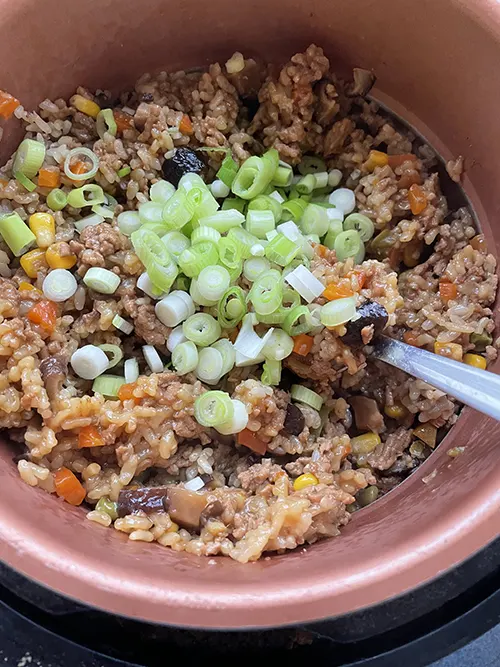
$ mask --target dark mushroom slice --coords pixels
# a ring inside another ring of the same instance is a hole
[[[125,489],[120,491],[117,506],[117,512],[119,517],[123,517],[141,511],[147,514],[165,511],[163,502],[167,495],[169,489],[168,485],[163,487],[143,487],[135,489]]]
[[[354,396],[349,399],[349,403],[353,409],[356,426],[360,431],[371,431],[378,433],[384,429],[385,425],[383,416],[380,412],[377,404],[375,400],[364,396]]]
[[[165,509],[169,514],[171,519],[182,527],[188,529],[198,530],[200,526],[201,515],[208,503],[208,494],[205,492],[197,492],[191,491],[181,486],[169,486],[166,494],[163,499],[163,504]]]
[[[224,505],[218,500],[214,500],[216,501],[211,502],[205,506],[200,515],[200,522],[199,520],[200,527],[204,527],[210,519],[215,519],[221,517],[224,511]]]
[[[162,166],[162,171],[165,179],[177,187],[182,176],[188,173],[196,173],[202,175],[206,170],[206,166],[204,161],[196,151],[186,147],[178,147],[171,158],[165,160]]]
[[[377,302],[369,300],[362,305],[357,309],[355,317],[346,325],[346,334],[342,337],[342,341],[348,345],[353,347],[357,347],[365,345],[382,332],[386,325],[388,320],[388,314],[385,308]]]
[[[62,384],[67,374],[67,360],[57,355],[52,357],[48,357],[42,360],[40,364],[40,371],[49,399],[52,401],[56,399],[60,390],[61,390]]]
[[[287,410],[284,422],[283,430],[287,432],[288,434],[296,436],[300,434],[303,430],[305,425],[305,419],[303,414],[301,410],[295,405],[292,403],[287,404]]]
[[[370,91],[376,81],[376,77],[371,71],[361,68],[353,68],[353,82],[348,87],[346,93],[348,97],[366,96]]]

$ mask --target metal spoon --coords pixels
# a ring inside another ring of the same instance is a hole
[[[441,390],[465,404],[500,421],[500,376],[424,350],[387,337],[380,334],[372,344],[373,350],[372,356],[424,381]]]

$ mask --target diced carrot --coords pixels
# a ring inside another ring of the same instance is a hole
[[[388,162],[389,166],[393,169],[403,164],[408,161],[412,161],[416,162],[418,158],[413,154],[400,154],[396,155],[388,155]]]
[[[73,472],[66,468],[62,467],[54,473],[54,479],[55,489],[58,496],[63,498],[67,502],[72,505],[77,506],[81,504],[85,498],[86,492],[84,488]]]
[[[376,150],[372,150],[369,154],[368,158],[364,164],[364,168],[368,171],[372,172],[378,166],[382,167],[388,164],[389,160],[389,156],[385,153]]]
[[[60,172],[58,169],[48,168],[43,168],[39,170],[38,181],[38,186],[42,187],[53,188],[58,188],[60,184]]]
[[[328,248],[325,246],[321,244],[317,244],[315,247],[318,255],[323,258],[325,257],[328,251]]]
[[[58,313],[58,308],[56,304],[47,300],[43,300],[34,305],[28,312],[27,315],[28,319],[32,322],[39,325],[49,333],[53,333],[56,325]]]
[[[100,447],[105,444],[103,439],[99,431],[95,426],[89,425],[80,429],[79,433],[79,437],[78,448],[87,448]]]
[[[262,441],[258,438],[256,434],[248,429],[245,429],[239,433],[237,437],[238,444],[245,446],[255,452],[261,455],[265,454],[267,450],[267,444]]]
[[[194,132],[193,126],[190,117],[186,114],[184,114],[179,125],[179,132],[184,135],[188,135],[189,136],[193,134]]]
[[[411,331],[407,331],[403,334],[403,338],[406,343],[414,346],[419,347],[418,343],[418,339],[419,335],[415,332],[410,330]]]
[[[299,334],[293,338],[294,341],[293,352],[301,356],[307,356],[311,350],[314,341],[313,337],[306,334]]]
[[[408,194],[408,200],[410,204],[410,208],[413,215],[417,215],[423,212],[427,206],[427,198],[423,189],[417,184],[413,184],[410,188]]]
[[[113,114],[117,127],[117,131],[122,133],[132,127],[132,116],[120,110],[114,110]]]
[[[20,102],[14,97],[8,93],[0,89],[0,115],[3,119],[7,119],[11,117],[17,107],[20,106]]]
[[[456,284],[448,281],[442,280],[439,284],[439,293],[441,298],[443,302],[447,303],[448,301],[453,300],[457,297],[458,290]]]
[[[140,402],[140,399],[134,396],[133,392],[136,387],[136,383],[128,383],[120,386],[118,390],[118,396],[119,400],[123,402],[123,401],[133,399],[136,403]]]
[[[353,296],[353,291],[349,280],[343,279],[336,283],[331,283],[327,286],[322,295],[323,296],[330,301],[342,298]]]

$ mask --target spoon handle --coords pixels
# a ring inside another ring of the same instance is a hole
[[[374,345],[374,350],[372,356],[424,381],[441,390],[465,404],[500,421],[500,376],[430,352],[384,336],[379,336]]]

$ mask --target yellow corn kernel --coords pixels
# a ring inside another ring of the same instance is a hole
[[[311,473],[304,473],[295,479],[293,485],[294,490],[297,491],[301,490],[309,486],[315,485],[319,483],[315,475]]]
[[[437,428],[429,423],[423,423],[415,428],[413,431],[414,435],[426,444],[432,449],[434,449],[436,445],[437,437]]]
[[[463,361],[467,364],[480,369],[485,370],[487,364],[486,360],[483,356],[476,354],[468,353],[464,355]]]
[[[77,263],[77,257],[73,254],[61,254],[63,251],[63,247],[67,247],[67,244],[63,242],[58,242],[51,245],[46,252],[46,259],[49,266],[53,269],[59,268],[60,269],[70,269]]]
[[[351,439],[352,452],[357,455],[367,454],[374,450],[377,445],[381,443],[380,437],[377,433],[373,432],[368,432],[366,433]]]
[[[364,166],[368,171],[372,171],[378,166],[384,166],[388,164],[388,155],[380,151],[372,150],[369,154],[368,158]]]
[[[71,98],[71,104],[79,111],[91,117],[96,118],[100,111],[101,110],[98,104],[93,101],[82,96],[77,94]]]
[[[39,271],[42,269],[47,267],[46,254],[44,250],[39,249],[35,249],[23,255],[20,259],[21,266],[28,277],[32,278],[36,278]]]
[[[462,361],[463,351],[461,344],[451,343],[447,343],[436,341],[434,344],[434,351],[435,353],[458,361]]]
[[[179,525],[174,522],[171,522],[171,525],[167,528],[166,532],[169,533],[178,532],[179,528]]]
[[[30,216],[29,221],[29,226],[31,230],[35,235],[38,247],[46,249],[55,242],[55,221],[53,216],[48,213],[35,213]]]
[[[19,290],[22,291],[33,291],[42,294],[42,291],[40,290],[30,283],[26,281],[21,281],[19,285]]]
[[[407,415],[407,409],[403,405],[399,403],[395,403],[394,405],[390,406],[385,406],[384,411],[386,415],[390,418],[398,420],[401,419]]]

